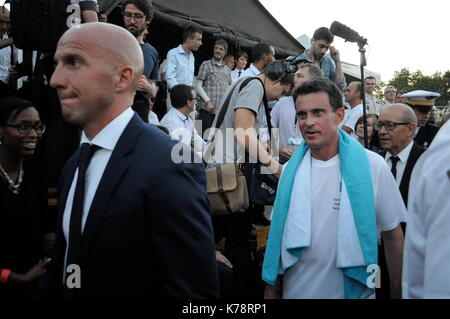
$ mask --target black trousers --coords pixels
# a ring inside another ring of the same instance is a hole
[[[225,249],[224,254],[229,260],[233,266],[233,278],[230,291],[233,298],[251,298],[252,284],[250,280],[251,259],[251,255],[249,243],[251,231],[250,214],[251,214],[250,210],[243,213],[238,213],[233,215],[213,216],[213,223],[217,243],[221,238],[225,238]]]
[[[206,130],[211,128],[216,114],[210,113],[206,110],[201,109],[200,111],[199,109],[199,118],[202,122],[202,135],[203,137],[204,133]]]

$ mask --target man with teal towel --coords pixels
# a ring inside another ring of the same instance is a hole
[[[361,147],[357,141],[337,127],[344,117],[341,92],[329,79],[315,79],[307,82],[297,89],[294,95],[299,127],[305,141],[297,150],[284,167],[280,180],[272,216],[272,221],[265,256],[262,275],[267,284],[265,298],[274,298],[277,286],[281,284],[282,297],[287,299],[308,298],[374,298],[378,266],[378,242],[383,235],[388,269],[391,280],[392,297],[401,297],[401,271],[404,236],[399,223],[405,222],[406,210],[396,183],[383,158]]]

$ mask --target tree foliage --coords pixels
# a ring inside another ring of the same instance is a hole
[[[446,71],[445,73],[437,72],[430,76],[423,74],[420,70],[413,72],[406,68],[404,68],[395,72],[393,78],[388,83],[388,85],[393,85],[398,90],[404,90],[408,91],[421,90],[436,92],[441,94],[440,98],[436,100],[435,105],[447,105],[450,100],[450,71]]]

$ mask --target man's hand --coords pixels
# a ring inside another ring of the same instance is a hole
[[[151,96],[156,96],[156,89],[155,85],[148,80],[144,75],[141,75],[141,78],[140,78],[137,90],[145,92]]]
[[[207,103],[207,110],[210,114],[211,113],[214,111],[214,107],[210,99]]]
[[[220,251],[216,250],[216,260],[221,263],[225,265],[230,268],[233,268],[233,265],[231,263]]]
[[[280,147],[279,154],[281,159],[285,160],[283,161],[288,161],[290,159],[294,152],[290,149],[288,148],[284,148]]]
[[[267,284],[264,293],[264,299],[275,299],[275,286],[270,286],[272,285]]]
[[[9,68],[9,74],[11,79],[17,79],[18,77],[17,65],[11,65]]]
[[[340,62],[340,54],[338,50],[333,46],[331,46],[330,49],[330,53],[331,57],[334,61],[336,63]]]
[[[404,235],[400,225],[393,230],[382,232],[382,236],[384,244],[385,257],[389,275],[390,279],[390,287],[391,299],[401,299],[402,293],[402,281],[401,283],[402,275],[403,253],[404,239]]]

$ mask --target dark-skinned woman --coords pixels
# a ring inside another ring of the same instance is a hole
[[[51,233],[52,221],[47,209],[48,204],[46,186],[41,169],[29,159],[34,153],[38,142],[45,130],[45,126],[41,121],[38,112],[31,102],[16,97],[0,98],[0,299],[9,298],[28,298],[34,290],[38,279],[44,274],[50,259],[45,257],[45,249],[48,249],[48,243],[55,235]]]

